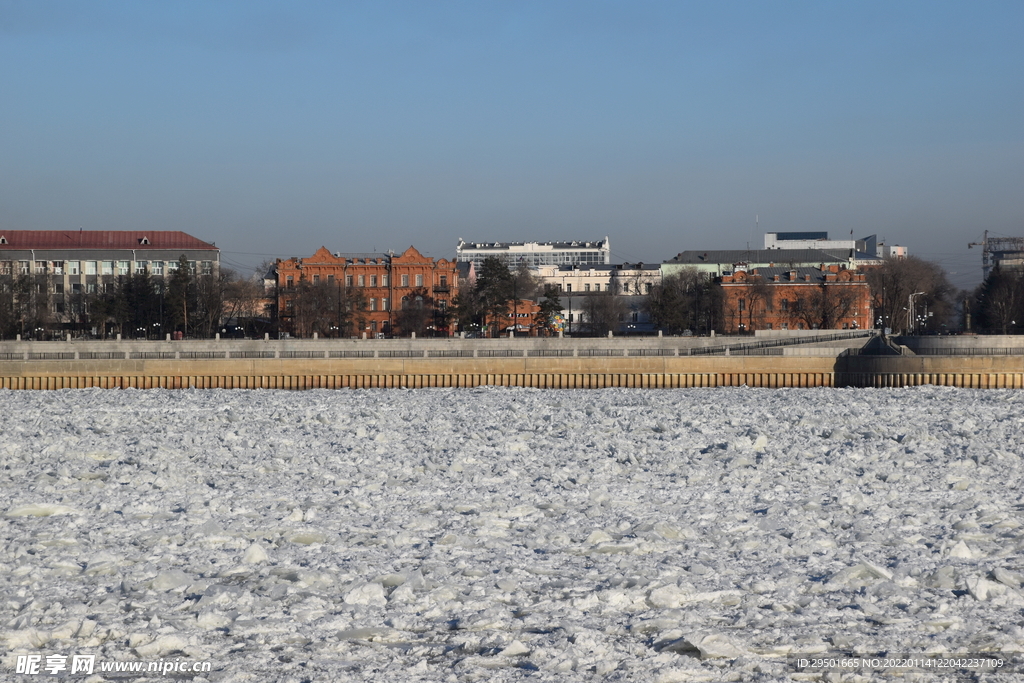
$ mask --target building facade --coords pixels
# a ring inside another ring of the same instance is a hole
[[[856,260],[865,262],[885,258],[906,258],[908,248],[898,245],[888,245],[878,240],[875,234],[859,239],[845,239],[839,240],[829,239],[827,232],[770,232],[765,234],[764,243],[765,249],[816,249],[839,255],[848,255],[852,252]]]
[[[346,336],[408,335],[413,332],[450,336],[454,331],[450,316],[451,304],[458,291],[458,271],[456,262],[445,259],[436,260],[426,256],[410,246],[403,254],[383,253],[332,253],[324,246],[308,258],[278,259],[276,266],[278,313],[283,328],[293,334],[307,336],[313,332]],[[339,312],[338,325],[330,326],[329,316],[314,330],[302,320],[302,293],[318,284],[334,291],[339,301],[343,298],[357,309],[350,312],[355,328],[343,331]]]
[[[493,242],[487,243],[467,242],[460,238],[456,250],[456,260],[460,262],[472,262],[478,273],[484,260],[492,256],[500,259],[513,269],[522,264],[531,269],[543,266],[576,265],[584,266],[597,265],[607,265],[611,263],[610,241],[607,235],[603,240],[588,242],[575,241],[569,242]]]
[[[542,266],[535,271],[543,286],[552,285],[558,291],[563,305],[562,316],[567,325],[567,332],[571,324],[578,331],[583,331],[589,322],[586,312],[588,303],[586,297],[600,293],[611,293],[617,298],[616,308],[622,316],[615,331],[639,333],[653,330],[645,305],[647,294],[662,280],[660,267],[639,263],[627,264],[585,267],[571,266]]]
[[[44,300],[40,303],[48,308],[55,323],[70,323],[75,321],[77,308],[83,307],[88,297],[111,291],[119,277],[145,273],[153,277],[160,289],[178,268],[182,256],[186,259],[192,272],[198,275],[217,275],[220,270],[220,251],[216,246],[179,231],[46,231],[0,230],[0,278],[35,277],[31,294]]]
[[[835,265],[853,269],[855,261],[848,254],[840,255],[817,249],[762,249],[760,250],[692,250],[681,252],[671,259],[661,264],[662,278],[670,276],[684,269],[692,268],[715,277],[731,274],[736,270],[743,269],[786,267],[809,268]]]
[[[723,333],[744,333],[759,330],[834,329],[867,329],[871,327],[872,314],[870,289],[864,274],[835,265],[822,268],[760,268],[748,270],[742,269],[716,279],[723,292]]]

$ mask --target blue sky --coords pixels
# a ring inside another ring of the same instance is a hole
[[[316,2],[0,2],[0,227],[8,229],[180,229],[219,244],[226,260],[244,270],[267,257],[306,256],[323,244],[334,251],[401,250],[411,244],[436,257],[454,256],[456,240],[611,239],[615,259],[659,262],[684,249],[742,248],[761,244],[763,231],[826,230],[835,237],[876,233],[946,267],[956,285],[969,286],[980,280],[980,252],[965,248],[983,233],[1024,236],[1024,3],[1016,2]]]

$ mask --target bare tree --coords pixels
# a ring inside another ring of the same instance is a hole
[[[863,269],[870,287],[876,319],[881,318],[881,327],[908,331],[914,329],[914,312],[909,304],[911,295],[921,293],[914,301],[914,307],[925,306],[934,313],[933,318],[928,321],[928,325],[940,325],[953,309],[948,300],[953,291],[940,265],[915,257],[886,259],[882,265]]]
[[[617,330],[627,312],[628,308],[623,298],[610,291],[592,293],[583,297],[583,310],[586,320],[585,326],[590,333],[600,336],[606,336],[608,332]]]
[[[664,278],[661,283],[653,285],[645,303],[647,311],[652,321],[661,329],[672,334],[677,334],[689,329],[699,334],[708,333],[721,318],[721,289],[713,284],[709,275],[694,268],[685,268]]]
[[[308,337],[315,333],[319,336],[346,336],[363,326],[363,313],[365,309],[365,300],[359,292],[328,282],[311,283],[303,278],[297,286],[292,297],[291,324],[293,333],[301,337]]]
[[[397,324],[402,335],[409,335],[413,333],[420,337],[425,336],[434,321],[434,302],[425,286],[415,289],[407,295],[403,297],[400,303],[401,308],[397,316]]]
[[[850,286],[840,285],[822,284],[799,296],[794,303],[794,315],[812,329],[835,329],[843,318],[848,317],[855,310],[858,298],[855,291]]]

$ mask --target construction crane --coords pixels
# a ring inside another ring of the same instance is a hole
[[[982,246],[983,279],[987,279],[993,267],[997,265],[1009,265],[1015,267],[1024,266],[1024,238],[1018,237],[999,237],[989,238],[987,229],[981,242],[970,242],[967,247]]]

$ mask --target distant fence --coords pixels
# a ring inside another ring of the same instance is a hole
[[[753,354],[757,351],[785,346],[822,344],[835,341],[870,337],[877,333],[872,330],[857,330],[855,331],[834,333],[810,336],[788,337],[767,339],[762,341],[738,343],[690,349],[690,355],[710,355],[740,353]]]

